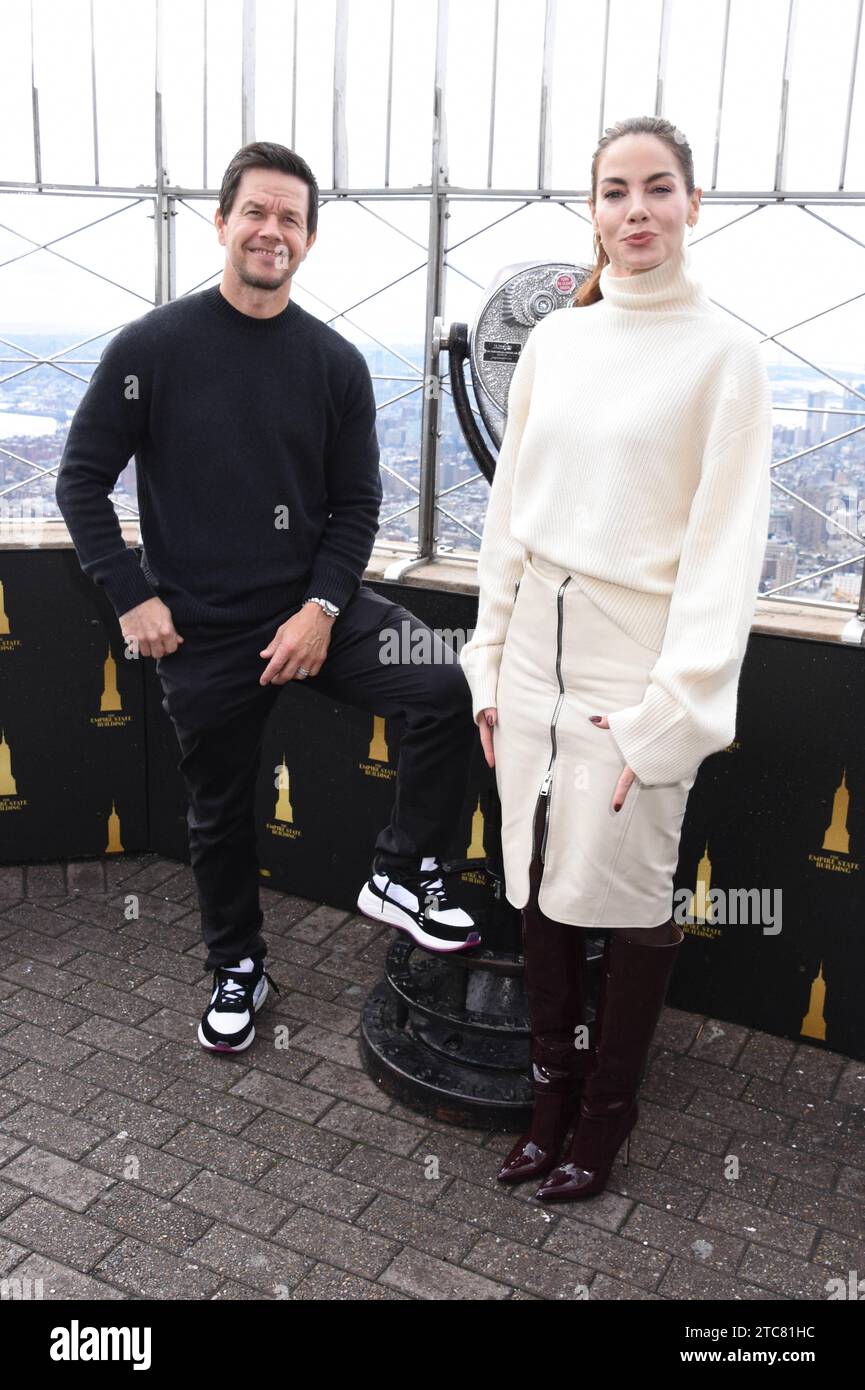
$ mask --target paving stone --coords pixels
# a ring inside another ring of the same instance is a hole
[[[130,1025],[137,1025],[154,1013],[157,1006],[152,999],[96,981],[90,981],[80,987],[68,1001],[89,1015],[93,1014]]]
[[[783,1213],[815,1227],[825,1227],[858,1239],[865,1239],[865,1182],[861,1194],[847,1196],[840,1192],[828,1193],[819,1188],[810,1187],[806,1184],[783,1179],[778,1180],[768,1205],[772,1212]]]
[[[731,1195],[711,1192],[699,1212],[698,1222],[724,1230],[749,1242],[754,1241],[794,1254],[804,1259],[809,1258],[817,1233],[817,1227],[806,1222],[777,1214],[762,1207],[741,1201]]]
[[[290,1295],[293,1300],[372,1301],[407,1301],[406,1296],[395,1289],[386,1287],[380,1283],[374,1283],[329,1265],[321,1263],[315,1265],[308,1275],[299,1281]]]
[[[3,1180],[18,1185],[35,1194],[42,1195],[76,1211],[84,1211],[98,1195],[112,1185],[112,1180],[101,1173],[36,1146],[32,1146],[17,1154],[2,1169]]]
[[[126,991],[134,989],[137,984],[147,977],[149,972],[137,964],[140,952],[126,961],[87,950],[79,952],[67,967],[69,973],[74,972],[79,987],[86,981],[100,982]]]
[[[111,1051],[128,1058],[140,1061],[153,1054],[159,1047],[159,1039],[144,1031],[112,1020],[91,1016],[86,1022],[81,1024],[65,1037],[64,1044],[70,1038],[94,1048]],[[148,1028],[152,1025],[149,1019]]]
[[[581,1279],[593,1270],[602,1271],[648,1290],[655,1290],[670,1264],[670,1253],[608,1231],[604,1231],[578,1219],[558,1223],[551,1232],[543,1248],[549,1252],[574,1261],[581,1267]]]
[[[392,1098],[380,1088],[366,1072],[324,1060],[304,1075],[304,1085],[343,1099],[356,1102],[382,1112],[389,1110],[392,1105]]]
[[[178,1079],[173,1081],[159,1093],[158,1104],[161,1110],[171,1112],[182,1122],[191,1119],[197,1120],[211,1128],[222,1130],[228,1133],[237,1134],[262,1113],[262,1107],[248,1102],[240,1097],[191,1080]]]
[[[229,1177],[242,1179],[254,1183],[276,1164],[277,1159],[273,1153],[195,1122],[190,1122],[162,1146],[162,1155],[175,1154],[194,1163],[199,1167],[207,1168]]]
[[[637,1204],[620,1229],[620,1234],[628,1240],[669,1254],[692,1259],[730,1273],[735,1271],[747,1242],[701,1222],[689,1220],[644,1204]]]
[[[440,1204],[431,1209],[388,1195],[377,1194],[355,1218],[357,1225],[393,1240],[421,1248],[428,1254],[457,1263],[466,1257],[479,1238],[478,1230],[469,1223],[446,1216]]]
[[[175,1257],[170,1253],[128,1236],[96,1266],[96,1272],[107,1281],[139,1297],[162,1300],[196,1300],[208,1297],[221,1282],[218,1275],[193,1256]]]
[[[570,1260],[557,1257],[546,1248],[542,1250],[533,1249],[490,1232],[481,1237],[462,1262],[464,1266],[503,1283],[516,1286],[545,1299],[558,1300],[586,1300],[593,1271]]]
[[[358,1144],[347,1146],[348,1150],[334,1165],[334,1172],[356,1181],[364,1186],[388,1193],[421,1205],[429,1205],[437,1201],[454,1180],[450,1173],[441,1173],[437,1176],[431,1168],[420,1161],[386,1153],[379,1149]]]
[[[0,1223],[0,1235],[59,1263],[87,1273],[118,1241],[117,1233],[99,1224],[99,1217],[96,1207],[91,1208],[86,1216],[68,1210],[52,1202],[36,1197],[30,1197]]]
[[[404,1248],[380,1276],[379,1282],[416,1299],[431,1300],[501,1300],[510,1297],[510,1288],[505,1284],[494,1281],[480,1274],[435,1258],[412,1248]]]
[[[83,982],[80,974],[75,973],[70,969],[61,969],[41,961],[22,959],[0,969],[3,980],[19,989],[23,987],[60,999],[79,989]],[[11,987],[4,997],[11,998],[17,991]]]
[[[833,1277],[843,1277],[846,1283],[848,1271],[846,1263],[835,1265],[821,1265],[798,1259],[792,1255],[752,1243],[743,1257],[738,1272],[740,1278],[757,1286],[767,1288],[785,1300],[825,1300],[827,1293],[827,1281]]]
[[[258,1183],[258,1188],[276,1194],[287,1203],[294,1205],[298,1204],[346,1220],[358,1219],[360,1214],[371,1205],[378,1195],[373,1188],[309,1164],[288,1158],[279,1161]]]
[[[299,1207],[288,1218],[274,1235],[274,1242],[286,1245],[301,1254],[323,1260],[365,1278],[374,1279],[386,1269],[399,1250],[401,1242],[384,1238],[325,1214]]]
[[[276,1296],[291,1289],[310,1268],[313,1262],[274,1240],[269,1241],[235,1228],[214,1224],[204,1236],[188,1248],[187,1256],[216,1271],[224,1277],[230,1275]]]
[[[732,1068],[749,1040],[749,1030],[744,1026],[713,1018],[707,1018],[697,1033],[688,1051],[690,1056]]]
[[[231,1095],[244,1099],[260,1108],[285,1114],[310,1124],[315,1123],[333,1106],[333,1098],[311,1088],[286,1081],[262,1071],[252,1071],[231,1088]]]
[[[95,1202],[88,1212],[88,1217],[114,1229],[114,1244],[119,1242],[120,1234],[137,1238],[152,1247],[168,1250],[177,1255],[183,1254],[189,1244],[201,1237],[212,1224],[210,1217],[182,1203],[182,1193],[174,1201],[167,1201],[130,1183],[117,1184]]]
[[[175,1134],[185,1123],[184,1118],[158,1106],[144,1104],[124,1095],[104,1091],[84,1105],[79,1115],[95,1122],[112,1134],[124,1132],[134,1139],[139,1139],[157,1148]]]
[[[374,1144],[388,1151],[406,1156],[416,1148],[425,1126],[414,1126],[348,1102],[339,1101],[332,1105],[318,1122],[320,1128],[331,1130]]]
[[[71,1114],[80,1110],[83,1105],[99,1093],[99,1087],[77,1076],[75,1072],[61,1072],[34,1062],[26,1062],[4,1076],[4,1086],[21,1097],[40,1102]]]
[[[180,1157],[149,1146],[140,1140],[131,1138],[122,1133],[105,1141],[88,1154],[88,1164],[115,1179],[130,1182],[160,1196],[171,1197],[194,1176],[201,1166],[187,1161]]]
[[[269,1236],[284,1222],[291,1209],[291,1204],[263,1189],[268,1180],[267,1174],[259,1185],[253,1187],[208,1171],[200,1173],[176,1194],[174,1202],[185,1204],[204,1214],[208,1218],[244,1228],[255,1234]]]
[[[6,1132],[30,1143],[38,1145],[72,1159],[80,1159],[105,1138],[108,1132],[105,1127],[63,1114],[48,1107],[29,1102],[18,1108],[3,1121]]]
[[[31,1254],[11,1271],[13,1278],[31,1281],[31,1287],[40,1287],[40,1298],[65,1302],[72,1300],[84,1300],[88,1301],[119,1300],[125,1298],[124,1292],[103,1279],[91,1277],[75,1269],[37,1254]]]
[[[313,1025],[306,1025],[293,1035],[292,1046],[306,1053],[324,1058],[342,1066],[352,1066],[361,1070],[363,1065],[359,1043],[354,1037],[347,1037]]]

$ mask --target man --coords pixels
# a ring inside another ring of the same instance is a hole
[[[376,534],[382,495],[372,382],[360,349],[289,299],[293,277],[317,238],[318,185],[306,161],[282,145],[259,141],[238,150],[224,174],[215,223],[225,262],[221,283],[150,311],[120,331],[105,350],[71,424],[55,493],[84,571],[105,588],[128,644],[156,662],[166,712],[174,722],[189,799],[189,841],[214,989],[197,1034],[203,1046],[220,1051],[243,1051],[254,1038],[254,1014],[268,993],[254,826],[254,795],[265,722],[282,685],[293,679],[329,697],[405,720],[391,821],[378,835],[371,873],[357,900],[362,913],[408,932],[424,949],[442,952],[472,948],[480,942],[471,917],[448,900],[439,865],[463,802],[465,765],[475,738],[469,686],[439,638],[413,615],[361,583]],[[136,461],[143,560],[125,546],[109,494],[133,452]],[[436,657],[431,665],[383,663],[381,630],[398,631],[423,629]]]

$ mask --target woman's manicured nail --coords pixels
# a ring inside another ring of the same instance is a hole
[[[614,804],[614,811],[618,812],[621,808],[621,803],[617,804]]]
[[[596,724],[600,723],[601,716],[589,716],[590,721]]]

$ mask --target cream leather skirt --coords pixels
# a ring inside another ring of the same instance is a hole
[[[654,927],[671,918],[682,821],[695,774],[686,780],[650,787],[635,778],[618,813],[613,810],[613,794],[626,762],[610,730],[593,725],[588,718],[640,703],[659,650],[644,646],[626,635],[580,587],[579,576],[530,554],[518,589],[502,655],[497,692],[497,721],[493,736],[496,776],[502,812],[502,841],[506,897],[515,908],[525,907],[530,897],[529,870],[535,848],[540,850],[542,869],[537,902],[551,919],[588,928]]]

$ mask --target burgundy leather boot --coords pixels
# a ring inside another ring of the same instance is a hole
[[[545,1175],[556,1165],[569,1128],[578,1111],[583,1082],[591,1063],[588,1046],[576,1047],[575,1028],[585,1022],[586,943],[583,928],[550,920],[531,902],[523,911],[523,939],[525,962],[525,982],[532,1028],[531,1057],[534,1107],[530,1128],[514,1145],[496,1176],[500,1182],[513,1184]]]
[[[637,1093],[645,1071],[648,1052],[659,1019],[670,978],[684,934],[671,918],[659,935],[663,944],[648,945],[628,940],[619,930],[609,929],[606,939],[596,1022],[596,1065],[585,1085],[578,1118],[567,1159],[552,1171],[535,1195],[543,1202],[586,1199],[604,1190],[615,1156],[638,1120]]]

